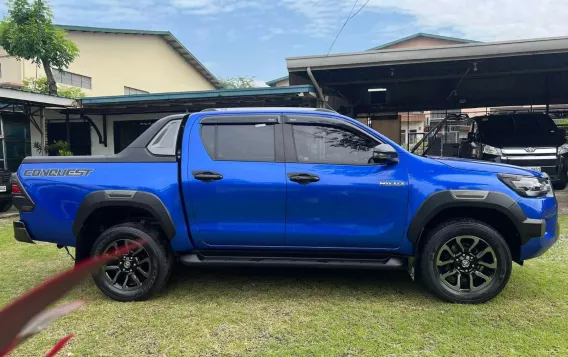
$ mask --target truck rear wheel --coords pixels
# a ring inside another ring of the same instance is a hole
[[[512,260],[509,247],[499,232],[483,222],[463,219],[464,220],[453,220],[437,227],[428,237],[420,258],[420,269],[423,281],[434,294],[444,300],[456,303],[470,304],[483,303],[497,296],[507,284],[512,270]]]
[[[95,242],[91,251],[91,256],[106,254],[112,254],[115,250],[130,244],[135,245],[135,249],[104,266],[101,270],[93,275],[94,282],[104,294],[117,301],[137,301],[144,300],[163,289],[170,275],[173,263],[172,256],[169,247],[162,238],[160,232],[141,223],[124,223],[112,227],[104,231]],[[142,239],[145,243],[141,245],[135,242]]]

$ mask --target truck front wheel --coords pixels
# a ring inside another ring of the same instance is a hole
[[[423,281],[433,293],[444,300],[457,303],[473,304],[486,302],[499,294],[507,284],[512,270],[512,260],[509,247],[501,235],[489,225],[479,221],[462,219],[450,221],[439,226],[429,234],[420,258],[420,269]]]
[[[104,231],[95,242],[91,251],[91,257],[106,254],[111,254],[116,250],[127,245],[132,245],[136,247],[128,253],[109,263],[93,275],[94,282],[104,294],[117,301],[138,301],[147,299],[164,287],[170,275],[173,261],[170,249],[158,230],[140,223],[124,223],[112,227]],[[137,244],[140,239],[145,244]]]

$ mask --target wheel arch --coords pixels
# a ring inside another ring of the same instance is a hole
[[[115,223],[121,223],[133,219],[138,220],[138,218],[150,220],[161,229],[166,239],[170,240],[175,236],[176,232],[175,226],[167,208],[157,196],[151,193],[142,191],[118,190],[105,190],[93,192],[87,195],[79,207],[72,229],[77,241],[76,261],[80,261],[89,256],[90,246],[96,238],[94,223],[99,225],[108,221]]]
[[[439,224],[448,220],[460,218],[470,218],[481,221],[493,227],[503,236],[510,248],[514,261],[520,263],[520,247],[532,236],[538,236],[541,232],[540,222],[531,222],[518,205],[512,198],[502,193],[487,191],[453,190],[436,192],[425,200],[416,213],[409,227],[407,237],[413,244],[415,248],[415,253],[419,253],[424,243],[424,237],[429,230],[433,229]]]

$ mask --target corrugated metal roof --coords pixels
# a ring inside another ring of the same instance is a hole
[[[310,85],[299,85],[297,86],[275,87],[249,88],[245,89],[233,89],[187,92],[158,93],[152,94],[143,94],[124,96],[125,95],[115,96],[91,97],[81,99],[82,105],[108,104],[113,103],[129,103],[155,101],[165,101],[191,99],[209,99],[248,96],[285,95],[307,93],[315,93],[315,88]]]
[[[46,107],[71,107],[76,106],[78,100],[55,96],[49,95],[14,89],[0,88],[0,100],[3,104],[10,103],[23,103]]]
[[[568,37],[560,37],[556,38],[550,38],[499,42],[463,44],[422,48],[398,49],[371,51],[337,54],[327,56],[323,55],[286,58],[289,72],[305,71],[309,66],[314,70],[397,65],[420,63],[492,58],[563,53],[568,53]]]
[[[166,31],[136,30],[130,29],[101,28],[97,27],[74,26],[70,25],[56,25],[56,27],[66,31],[88,32],[99,33],[124,34],[143,35],[149,35],[160,36],[189,63],[193,66],[208,80],[213,84],[215,88],[221,89],[223,86],[215,76],[170,32]]]

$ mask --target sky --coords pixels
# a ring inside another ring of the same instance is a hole
[[[492,41],[561,36],[568,36],[568,3],[564,0],[427,0],[289,0],[49,0],[54,12],[54,22],[58,24],[150,30],[166,30],[172,32],[216,77],[253,76],[258,84],[287,75],[285,57],[325,54],[351,11],[356,12],[367,2],[357,15],[349,21],[332,49],[331,53],[362,51],[419,32],[484,41]],[[0,15],[7,11],[2,5]]]

